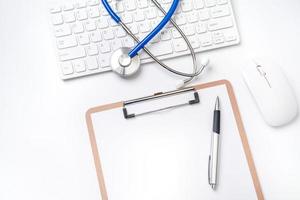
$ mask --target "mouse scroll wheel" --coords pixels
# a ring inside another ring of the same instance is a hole
[[[259,65],[258,64],[257,69],[262,76],[266,76],[266,72],[264,71],[262,66]]]

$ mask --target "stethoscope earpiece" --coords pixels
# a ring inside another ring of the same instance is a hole
[[[201,66],[205,67],[208,66],[209,63],[209,59],[206,57],[202,57],[201,60]]]
[[[176,89],[180,89],[184,87],[187,83],[195,78],[199,77],[197,76],[194,77],[189,79],[183,80],[178,80],[176,83]],[[205,58],[202,58],[200,63],[201,67],[198,72],[200,74],[201,74],[203,70],[207,67],[209,63],[209,59],[207,57],[203,57]]]

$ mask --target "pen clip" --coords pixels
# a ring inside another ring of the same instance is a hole
[[[211,172],[210,174],[211,168],[210,170],[211,166],[211,155],[209,155],[208,162],[208,183],[211,184],[211,176],[210,178]]]

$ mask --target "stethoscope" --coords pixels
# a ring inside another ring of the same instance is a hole
[[[126,25],[122,22],[120,17],[115,13],[109,4],[107,0],[101,0],[105,8],[114,21],[122,27],[138,44],[132,49],[125,47],[120,48],[113,53],[111,57],[111,67],[113,71],[122,77],[127,77],[131,76],[139,71],[141,62],[138,53],[142,49],[155,61],[161,66],[172,73],[185,77],[188,77],[184,80],[181,80],[177,85],[177,87],[181,87],[188,83],[201,74],[204,69],[208,64],[208,59],[203,59],[200,68],[197,67],[197,61],[195,53],[191,44],[186,36],[176,23],[172,18],[173,15],[179,3],[179,0],[174,0],[168,12],[166,12],[160,4],[155,0],[151,0],[156,6],[164,15],[164,17],[160,23],[141,41],[136,37]],[[177,30],[185,41],[191,53],[192,58],[193,62],[193,73],[187,73],[179,71],[169,67],[160,60],[149,51],[146,46],[164,27],[170,21]]]

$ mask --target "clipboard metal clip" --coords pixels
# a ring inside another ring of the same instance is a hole
[[[123,104],[123,114],[125,119],[128,119],[143,115],[162,111],[180,107],[188,105],[191,105],[196,104],[200,102],[199,94],[198,93],[194,88],[190,87],[189,88],[185,88],[183,89],[166,92],[162,92],[156,93],[153,95],[148,96],[126,101]],[[189,99],[187,103],[183,103],[169,106],[140,113],[135,113],[129,114],[127,109],[126,106],[127,105],[138,103],[142,102],[156,99],[160,98],[164,98],[170,96],[176,95],[188,92],[192,92],[190,91],[194,91],[194,99],[190,100]]]

